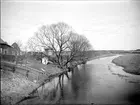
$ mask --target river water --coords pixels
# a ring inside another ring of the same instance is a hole
[[[127,81],[125,79],[111,73],[108,69],[108,64],[111,63],[111,62],[114,57],[105,57],[107,58],[102,58],[91,61],[84,65],[81,65],[76,68],[75,68],[74,72],[69,72],[69,80],[65,75],[63,79],[59,80],[59,78],[56,78],[42,87],[38,90],[39,97],[35,99],[28,101],[28,103],[56,103],[67,104],[71,103],[72,104],[76,103],[81,104],[89,104],[93,103],[98,104],[125,104],[140,103],[140,84],[138,83],[131,83]]]

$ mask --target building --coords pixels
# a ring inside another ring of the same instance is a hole
[[[15,51],[15,55],[21,55],[21,51],[17,43],[14,42],[11,46],[13,47]]]
[[[48,57],[43,57],[42,60],[42,64],[48,64],[49,60]]]
[[[54,56],[54,54],[53,49],[46,48],[43,50],[45,50],[44,54],[48,56]]]
[[[0,38],[0,60],[5,61],[14,62],[15,60],[15,49],[7,43],[5,42]]]
[[[55,57],[55,55],[53,51],[53,49],[45,48],[43,53],[41,57],[42,57],[42,64],[47,64],[51,62],[50,59],[50,58]]]
[[[15,51],[13,47],[9,45],[0,38],[0,53],[4,55],[15,55]]]

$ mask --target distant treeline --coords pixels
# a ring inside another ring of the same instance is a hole
[[[84,52],[85,54],[83,55],[86,55],[86,58],[90,59],[103,56],[107,56],[115,54],[128,54],[133,53],[140,54],[140,51],[138,50],[91,50]],[[55,59],[55,57],[50,57],[44,54],[42,53],[44,52],[34,52],[32,56],[38,60],[41,60],[42,58],[42,57],[46,56],[52,61],[56,60]],[[84,58],[80,56],[78,58],[81,59],[79,58]],[[76,60],[77,58],[77,57],[75,58]],[[66,56],[65,54],[64,56]]]
[[[133,53],[131,54],[137,53],[135,54],[140,54],[140,51],[132,50],[92,50],[85,52],[87,57],[90,58],[94,58],[100,56],[106,55],[119,54],[129,54]]]

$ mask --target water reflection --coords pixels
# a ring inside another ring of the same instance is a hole
[[[95,103],[100,104],[104,103],[111,104],[126,104],[139,103],[137,98],[140,96],[140,85],[138,84],[131,84],[121,78],[117,78],[112,75],[107,74],[107,71],[103,72],[102,70],[104,70],[102,66],[97,67],[97,65],[83,65],[78,69],[79,68],[74,68],[79,70],[74,70],[74,71],[71,76],[71,78],[69,81],[64,75],[64,83],[65,83],[62,88],[64,89],[60,92],[62,92],[63,98],[60,99],[62,100],[58,102],[62,103]]]
[[[78,67],[74,68],[75,69],[73,72],[69,72],[68,74],[70,78],[69,80],[66,75],[62,75],[60,78],[56,78],[51,81],[38,89],[39,97],[40,98],[36,99],[33,101],[31,102],[38,103],[59,103],[63,104],[76,103],[84,103],[109,104],[130,104],[138,102],[138,97],[140,97],[140,84],[129,83],[122,79],[111,74],[107,68],[102,65],[86,64],[88,65],[82,65]]]

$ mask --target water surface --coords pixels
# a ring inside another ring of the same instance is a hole
[[[73,73],[71,71],[69,74],[70,79],[68,79],[65,75],[63,81],[58,78],[56,78],[49,83],[44,86],[43,92],[41,92],[42,90],[42,88],[40,88],[40,98],[37,100],[33,102],[46,103],[49,102],[47,101],[54,103],[61,103],[66,104],[73,103],[85,103],[89,104],[93,103],[98,104],[125,104],[140,103],[138,99],[140,96],[140,84],[135,83],[131,83],[127,81],[123,78],[118,77],[120,76],[114,75],[108,70],[108,65],[112,60],[115,57],[108,57],[104,58],[98,59],[91,61],[84,65],[81,65],[76,68],[75,69]]]

